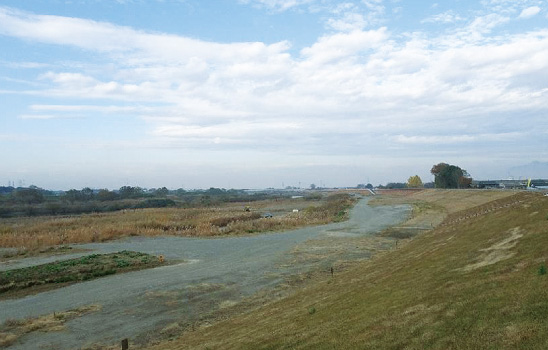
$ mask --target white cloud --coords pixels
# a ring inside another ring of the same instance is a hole
[[[46,66],[38,81],[45,87],[32,92],[47,97],[62,97],[67,104],[34,104],[20,118],[53,118],[80,115],[124,114],[142,119],[149,129],[149,144],[172,149],[186,148],[276,150],[312,155],[339,154],[359,155],[384,154],[407,145],[464,144],[472,146],[487,140],[493,142],[513,128],[525,132],[517,121],[505,116],[517,112],[528,115],[528,124],[542,123],[548,107],[548,30],[519,33],[492,33],[499,26],[509,21],[509,17],[495,14],[470,19],[464,27],[442,33],[393,33],[386,27],[364,30],[362,25],[366,18],[346,17],[353,6],[346,5],[338,8],[341,22],[331,21],[331,27],[339,32],[321,36],[316,42],[292,55],[289,43],[214,43],[179,36],[145,32],[126,27],[81,19],[36,15],[0,8],[0,33],[34,42],[68,46],[92,52],[111,65],[109,69],[98,73],[96,69]],[[385,10],[381,2],[367,2],[379,14]],[[497,129],[491,136],[475,129]],[[447,20],[462,20],[455,14],[449,13]],[[268,2],[273,6],[282,6],[280,2]],[[418,155],[432,152],[426,148]]]
[[[421,21],[423,23],[454,23],[458,22],[466,20],[465,19],[465,18],[460,16],[460,15],[451,10],[445,12],[434,15],[431,16]]]
[[[315,2],[315,0],[239,0],[240,3],[245,4],[254,4],[254,5],[266,7],[266,8],[278,11],[284,11],[293,8],[308,4]]]
[[[541,10],[541,8],[537,6],[533,6],[523,9],[518,17],[524,19],[532,17],[538,14]]]
[[[362,14],[352,12],[348,12],[338,18],[330,18],[327,22],[327,26],[337,31],[349,31],[360,30],[364,28],[367,24],[366,20]]]
[[[523,136],[523,134],[518,132],[511,132],[509,133],[492,134],[486,133],[455,135],[415,135],[411,136],[401,135],[397,135],[392,139],[396,142],[404,144],[435,144],[439,145],[448,144],[459,144],[477,142],[489,142],[498,143],[506,141],[511,141]]]
[[[77,118],[78,116],[71,115],[73,116],[54,114],[24,114],[19,116],[20,119],[29,119],[42,120],[71,118]]]

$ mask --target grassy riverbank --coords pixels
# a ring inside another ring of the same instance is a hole
[[[154,349],[436,349],[546,349],[548,345],[548,325],[545,321],[548,310],[547,238],[548,226],[548,198],[532,193],[433,191],[425,191],[408,196],[400,201],[430,203],[422,213],[417,212],[412,221],[441,210],[443,216],[441,224],[388,252],[380,254],[350,270],[332,277],[328,275],[293,295],[232,319],[182,335],[178,340],[157,345]]]

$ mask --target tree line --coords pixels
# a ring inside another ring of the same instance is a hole
[[[437,164],[433,165],[430,171],[433,176],[434,174],[434,181],[433,186],[427,186],[430,187],[449,189],[470,188],[472,183],[472,178],[468,172],[458,166],[442,162]],[[405,187],[412,188],[419,188],[426,187],[418,175],[410,176]]]
[[[282,194],[267,192],[248,193],[244,190],[212,188],[205,190],[194,190],[188,191],[183,189],[169,190],[165,187],[154,189],[144,189],[140,187],[124,186],[116,190],[83,188],[56,192],[43,189],[36,186],[22,187],[0,187],[0,217],[77,214],[96,212],[105,212],[128,209],[174,207],[184,208],[210,206],[228,202],[255,201],[278,196],[287,196],[293,194],[287,191]]]

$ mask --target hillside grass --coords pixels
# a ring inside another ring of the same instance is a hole
[[[288,297],[234,318],[184,334],[177,340],[156,345],[153,349],[438,349],[548,349],[548,278],[546,267],[548,256],[548,198],[534,193],[509,193],[480,191],[471,194],[455,191],[422,191],[407,197],[408,202],[420,200],[431,204],[436,208],[443,207],[444,219],[437,227],[418,236],[394,250],[380,254],[350,270],[332,277],[327,272],[325,277]]]
[[[37,252],[47,247],[78,243],[101,242],[128,236],[155,236],[172,235],[196,237],[203,237],[225,235],[236,235],[285,230],[311,225],[318,225],[343,220],[347,217],[349,208],[354,204],[354,200],[348,194],[334,194],[320,200],[311,201],[302,198],[294,200],[271,200],[249,203],[232,203],[213,208],[168,208],[125,210],[116,212],[87,214],[67,216],[32,217],[0,219],[0,248],[19,248],[26,252]],[[261,215],[265,212],[271,212],[273,217],[265,218]],[[246,206],[251,206],[251,212],[243,211]],[[294,214],[293,209],[302,209]],[[14,256],[22,254],[15,252]]]

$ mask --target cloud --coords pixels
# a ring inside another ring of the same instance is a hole
[[[526,19],[534,16],[538,14],[541,10],[541,8],[537,6],[532,6],[522,10],[518,18]]]
[[[304,5],[310,4],[316,1],[314,0],[239,0],[240,3],[245,4],[251,4],[262,7],[265,7],[269,9],[279,11],[283,11]]]
[[[78,116],[71,115],[73,116],[54,114],[24,114],[19,116],[20,119],[28,120],[30,119],[41,120],[58,119],[71,118],[75,118]]]
[[[523,133],[513,132],[508,133],[502,133],[498,134],[488,133],[481,133],[473,135],[468,134],[458,135],[416,135],[412,136],[398,135],[393,138],[395,142],[406,144],[457,144],[470,143],[479,141],[484,142],[493,142],[497,143],[505,141],[511,141],[523,136]]]
[[[334,32],[320,36],[314,43],[292,53],[290,43],[283,41],[271,44],[256,42],[215,43],[173,35],[142,31],[127,27],[83,19],[37,15],[0,7],[0,34],[34,42],[71,47],[91,53],[109,64],[109,69],[100,71],[87,65],[69,67],[50,65],[42,67],[38,79],[41,87],[34,94],[55,102],[29,105],[30,112],[20,114],[23,119],[54,118],[81,115],[91,118],[95,116],[121,114],[135,117],[148,127],[149,144],[174,149],[229,149],[266,151],[279,150],[310,155],[340,155],[387,154],[408,145],[446,145],[462,143],[473,146],[487,141],[506,140],[496,138],[514,131],[529,133],[511,114],[527,115],[528,124],[543,123],[548,106],[548,29],[520,33],[492,32],[509,20],[508,16],[493,14],[467,19],[464,26],[441,33],[395,33],[384,27],[365,29],[366,17],[347,17],[354,5],[340,5],[330,25]],[[383,2],[369,2],[365,5],[380,14],[384,11]],[[440,17],[435,21],[462,20],[456,14],[446,13],[446,19]],[[274,6],[298,6],[296,2],[264,2]],[[424,148],[419,154],[429,154],[431,150]],[[61,97],[66,104],[58,104]]]
[[[360,30],[364,28],[367,24],[366,20],[365,20],[364,16],[358,13],[350,12],[346,12],[341,17],[337,18],[329,18],[327,21],[327,25],[328,27],[337,31],[349,31]]]
[[[453,23],[460,22],[465,20],[465,18],[460,16],[460,15],[451,10],[445,12],[434,15],[431,16],[421,21],[421,23]]]

